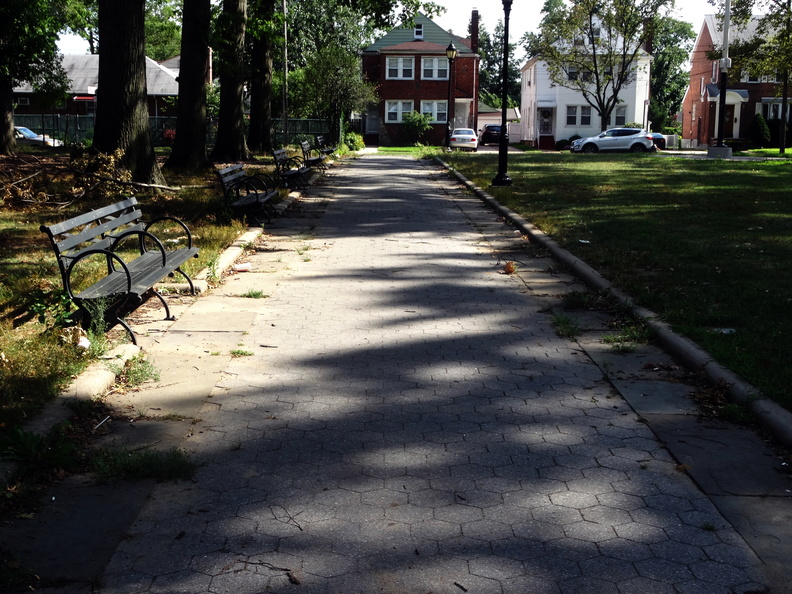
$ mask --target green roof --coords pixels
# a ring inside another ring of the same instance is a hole
[[[364,49],[364,53],[377,53],[393,46],[398,46],[417,41],[414,34],[415,24],[423,24],[423,42],[440,46],[444,49],[452,42],[461,54],[472,54],[468,40],[447,32],[422,13],[418,13],[414,18],[414,24],[408,24],[403,25],[390,31],[371,45]]]

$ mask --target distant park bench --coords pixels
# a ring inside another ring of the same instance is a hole
[[[271,222],[272,218],[278,215],[272,202],[278,195],[277,185],[271,177],[265,174],[248,175],[243,164],[236,164],[216,171],[221,186],[226,204],[232,215],[238,215],[246,217],[261,226],[261,216],[266,217],[267,222]]]
[[[335,153],[338,149],[336,147],[328,145],[324,135],[316,135],[316,149],[323,154],[328,156]]]
[[[157,283],[177,272],[187,280],[191,293],[196,294],[191,278],[181,270],[181,266],[190,259],[198,256],[198,248],[194,247],[190,231],[182,221],[171,217],[160,217],[145,223],[136,198],[128,198],[114,204],[100,208],[53,225],[41,225],[40,230],[49,236],[59,267],[64,289],[78,309],[79,318],[83,328],[100,328],[107,330],[120,323],[129,334],[133,343],[137,344],[135,334],[123,318],[144,302],[147,295],[155,295],[165,307],[166,319],[174,319],[165,300],[154,288]],[[164,242],[152,232],[152,227],[162,221],[177,225],[185,247],[166,249]],[[98,267],[101,272],[98,280],[80,282],[81,278],[95,278],[90,272]]]
[[[303,140],[300,144],[303,156],[303,160],[306,165],[310,167],[316,167],[323,170],[326,168],[324,162],[327,158],[326,155],[321,152],[317,149],[311,147],[309,142]]]
[[[311,171],[301,158],[297,156],[289,156],[285,149],[279,149],[272,152],[275,163],[278,176],[290,189],[300,186],[307,187],[308,183],[306,175]]]

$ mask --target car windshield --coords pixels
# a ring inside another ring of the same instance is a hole
[[[29,129],[25,127],[18,127],[16,128],[24,137],[29,138],[36,138],[37,136],[34,132]]]
[[[489,131],[496,132],[500,132],[500,130],[501,126],[497,125],[491,125],[487,127],[488,132]]]
[[[474,133],[472,129],[455,129],[453,132],[454,135],[474,135]]]

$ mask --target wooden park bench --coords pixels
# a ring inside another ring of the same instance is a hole
[[[324,135],[316,135],[316,150],[327,156],[333,154],[337,151],[337,147],[329,146],[327,143]]]
[[[279,149],[272,152],[275,163],[278,176],[283,182],[283,184],[292,189],[299,186],[307,187],[308,182],[306,177],[310,170],[300,157],[296,156],[289,156],[285,149]]]
[[[39,228],[50,238],[61,275],[64,289],[78,309],[78,317],[83,328],[105,331],[120,323],[129,334],[133,343],[137,344],[135,334],[124,319],[151,295],[156,296],[164,306],[167,320],[174,319],[164,298],[154,288],[157,283],[177,272],[187,280],[191,293],[196,294],[191,278],[181,270],[181,266],[190,259],[198,256],[198,248],[193,246],[191,233],[184,223],[172,217],[160,217],[145,223],[136,198],[128,198],[114,204],[100,208],[53,225],[43,225]],[[164,222],[176,227],[183,247],[165,248],[172,240],[162,240],[153,233],[152,226]]]
[[[316,167],[325,170],[326,168],[324,161],[326,160],[327,156],[317,149],[311,147],[309,142],[303,140],[300,145],[303,155],[303,161],[309,167]]]
[[[277,185],[271,177],[265,174],[248,175],[243,164],[236,164],[216,171],[221,186],[226,204],[232,216],[242,216],[261,227],[261,216],[265,216],[268,223],[278,214],[272,202],[279,195]]]

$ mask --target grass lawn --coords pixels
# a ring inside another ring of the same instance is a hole
[[[555,239],[561,245],[584,260],[643,305],[656,312],[680,332],[690,337],[721,362],[785,407],[792,410],[792,358],[788,346],[792,330],[792,275],[789,268],[792,257],[792,163],[781,161],[739,161],[697,160],[651,155],[585,155],[528,153],[510,153],[508,171],[514,185],[509,188],[492,188],[490,184],[497,169],[497,155],[454,153],[442,157],[468,178]]]

